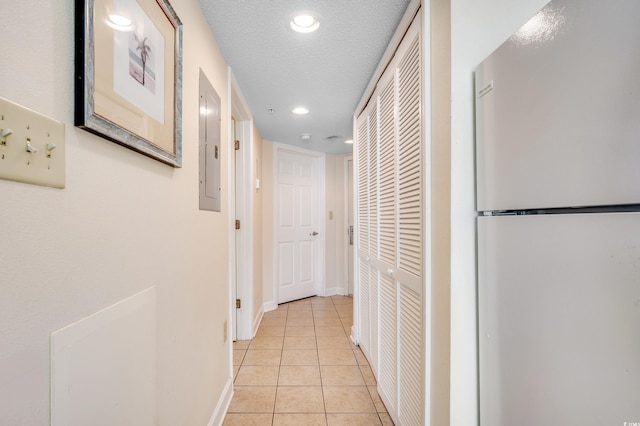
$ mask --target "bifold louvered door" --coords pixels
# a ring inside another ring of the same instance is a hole
[[[359,288],[358,309],[361,347],[368,358],[378,382],[378,390],[389,412],[398,425],[419,425],[424,423],[424,397],[425,369],[423,267],[423,161],[422,89],[421,21],[419,13],[406,34],[389,66],[379,81],[368,105],[356,120],[357,201],[357,281]]]
[[[358,295],[360,332],[359,345],[371,362],[372,347],[371,328],[371,310],[372,306],[371,297],[372,292],[376,291],[374,287],[374,280],[370,275],[370,215],[376,210],[370,209],[370,196],[369,192],[371,185],[370,179],[369,150],[369,116],[364,114],[358,118],[354,148],[357,150],[355,157],[356,161],[356,175],[354,180],[357,188],[356,217],[356,263],[355,274],[358,287]],[[373,363],[372,367],[376,373]]]

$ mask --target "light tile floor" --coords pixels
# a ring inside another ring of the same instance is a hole
[[[353,299],[345,296],[333,296],[328,298],[315,297],[280,305],[277,310],[265,313],[255,338],[251,341],[234,341],[234,384],[235,393],[224,422],[225,426],[272,425],[276,426],[293,425],[355,426],[360,425],[394,425],[376,390],[376,381],[367,360],[359,348],[352,344],[349,337],[353,320]]]

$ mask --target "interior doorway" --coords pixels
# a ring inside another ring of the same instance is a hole
[[[246,104],[231,72],[229,72],[230,97],[229,148],[229,231],[234,234],[229,237],[230,316],[232,322],[231,329],[233,340],[249,340],[253,338],[253,323],[252,319],[253,305],[253,291],[252,280],[254,267],[253,252],[253,242],[251,182],[251,151],[253,122],[251,113]]]
[[[275,164],[276,191],[275,212],[275,279],[277,302],[282,303],[316,295],[324,295],[324,285],[323,281],[325,264],[324,205],[324,155],[305,151],[280,147],[276,149]]]
[[[239,170],[238,163],[238,152],[235,148],[238,137],[238,123],[236,118],[232,115],[231,119],[232,127],[232,137],[234,150],[232,151],[233,161],[233,172],[231,173],[233,180],[230,185],[234,205],[235,217],[241,210],[241,206],[239,206],[238,187],[237,183]],[[239,277],[239,257],[240,239],[237,229],[233,236],[235,250],[234,255],[235,260],[233,266],[232,274],[235,278],[233,286],[233,300],[238,300],[238,295],[242,293]],[[232,302],[231,310],[233,319],[232,324],[232,336],[234,341],[238,339],[238,309],[237,304]]]

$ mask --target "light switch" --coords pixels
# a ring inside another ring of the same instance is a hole
[[[60,188],[65,188],[65,135],[64,124],[8,100],[0,97],[0,179],[10,180]]]

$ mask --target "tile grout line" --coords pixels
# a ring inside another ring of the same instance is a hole
[[[275,421],[276,407],[278,393],[280,386],[280,374],[282,367],[282,362],[284,355],[284,342],[286,337],[286,333],[287,325],[289,317],[289,306],[287,306],[287,311],[285,316],[285,320],[282,345],[280,352],[280,361],[278,365],[278,377],[276,383],[276,392],[275,392],[272,417],[272,426],[273,426]]]
[[[320,367],[320,363],[319,346],[317,342],[318,355],[319,367],[321,384],[322,388],[323,403],[325,415],[325,422],[328,426],[329,422],[328,412],[327,410],[325,394],[324,390],[325,390],[324,382],[322,376],[322,370]],[[333,299],[331,299],[332,304],[335,310],[335,304],[333,303]],[[315,326],[314,328],[314,332],[316,332]],[[315,321],[315,316],[314,318],[314,323]]]
[[[326,425],[330,424],[327,409],[326,400],[324,392],[325,388],[325,384],[320,363],[320,357],[319,353],[320,349],[319,335],[317,333],[317,327],[323,327],[317,324],[317,319],[339,318],[340,330],[339,337],[347,339],[351,353],[355,361],[353,365],[357,368],[363,383],[362,387],[366,390],[379,423],[382,424],[389,419],[381,417],[384,412],[378,412],[372,393],[370,390],[362,368],[364,366],[359,363],[359,357],[355,355],[359,350],[358,346],[352,344],[347,331],[345,323],[349,320],[349,315],[343,316],[349,311],[343,308],[348,304],[344,303],[338,305],[332,296],[329,296],[330,302],[328,300],[321,303],[311,303],[314,301],[322,301],[313,297],[307,307],[301,307],[293,310],[298,311],[305,311],[309,310],[311,314],[312,335],[316,345],[315,350],[317,358],[317,366],[319,377],[322,402],[322,406],[324,410],[324,420]],[[276,389],[271,416],[271,426],[276,424],[275,419],[277,398],[281,387],[285,387],[281,381],[281,375],[283,366],[285,345],[288,330],[290,327],[301,326],[305,321],[293,325],[293,318],[305,318],[298,313],[292,318],[289,305],[281,317],[284,318],[284,323],[282,340],[282,344],[280,348],[280,359],[277,365],[277,372]],[[341,340],[335,338],[335,331],[327,332],[323,331],[323,343],[326,350],[338,350],[343,348],[341,343],[337,348],[332,345],[326,346],[332,340]],[[238,374],[241,368],[246,366],[248,352],[252,346],[253,340],[244,351],[238,369]],[[354,411],[335,413],[338,415],[353,415],[366,412],[354,409]],[[292,412],[294,413],[282,413],[282,415],[288,415],[292,414],[296,416],[305,414],[309,415],[314,413]],[[333,312],[336,316],[328,314],[326,312]],[[325,321],[324,327],[330,327]],[[302,365],[294,362],[294,365]],[[273,337],[271,336],[261,336],[264,337]],[[335,364],[337,366],[344,364]],[[353,385],[357,387],[362,385]],[[236,376],[234,383],[238,377]],[[337,310],[340,306],[340,311]],[[334,365],[330,363],[330,366]]]
[[[283,340],[282,346],[280,349],[280,360],[277,366],[278,368],[278,374],[276,382],[276,388],[274,394],[274,399],[272,409],[271,418],[271,422],[272,426],[274,425],[275,419],[275,408],[277,400],[278,391],[280,379],[280,373],[282,362],[283,351],[284,343],[284,335]],[[286,326],[286,322],[288,318],[288,308],[285,317],[285,328]],[[282,334],[286,334],[286,327],[284,333]],[[259,328],[260,330],[260,325]]]

